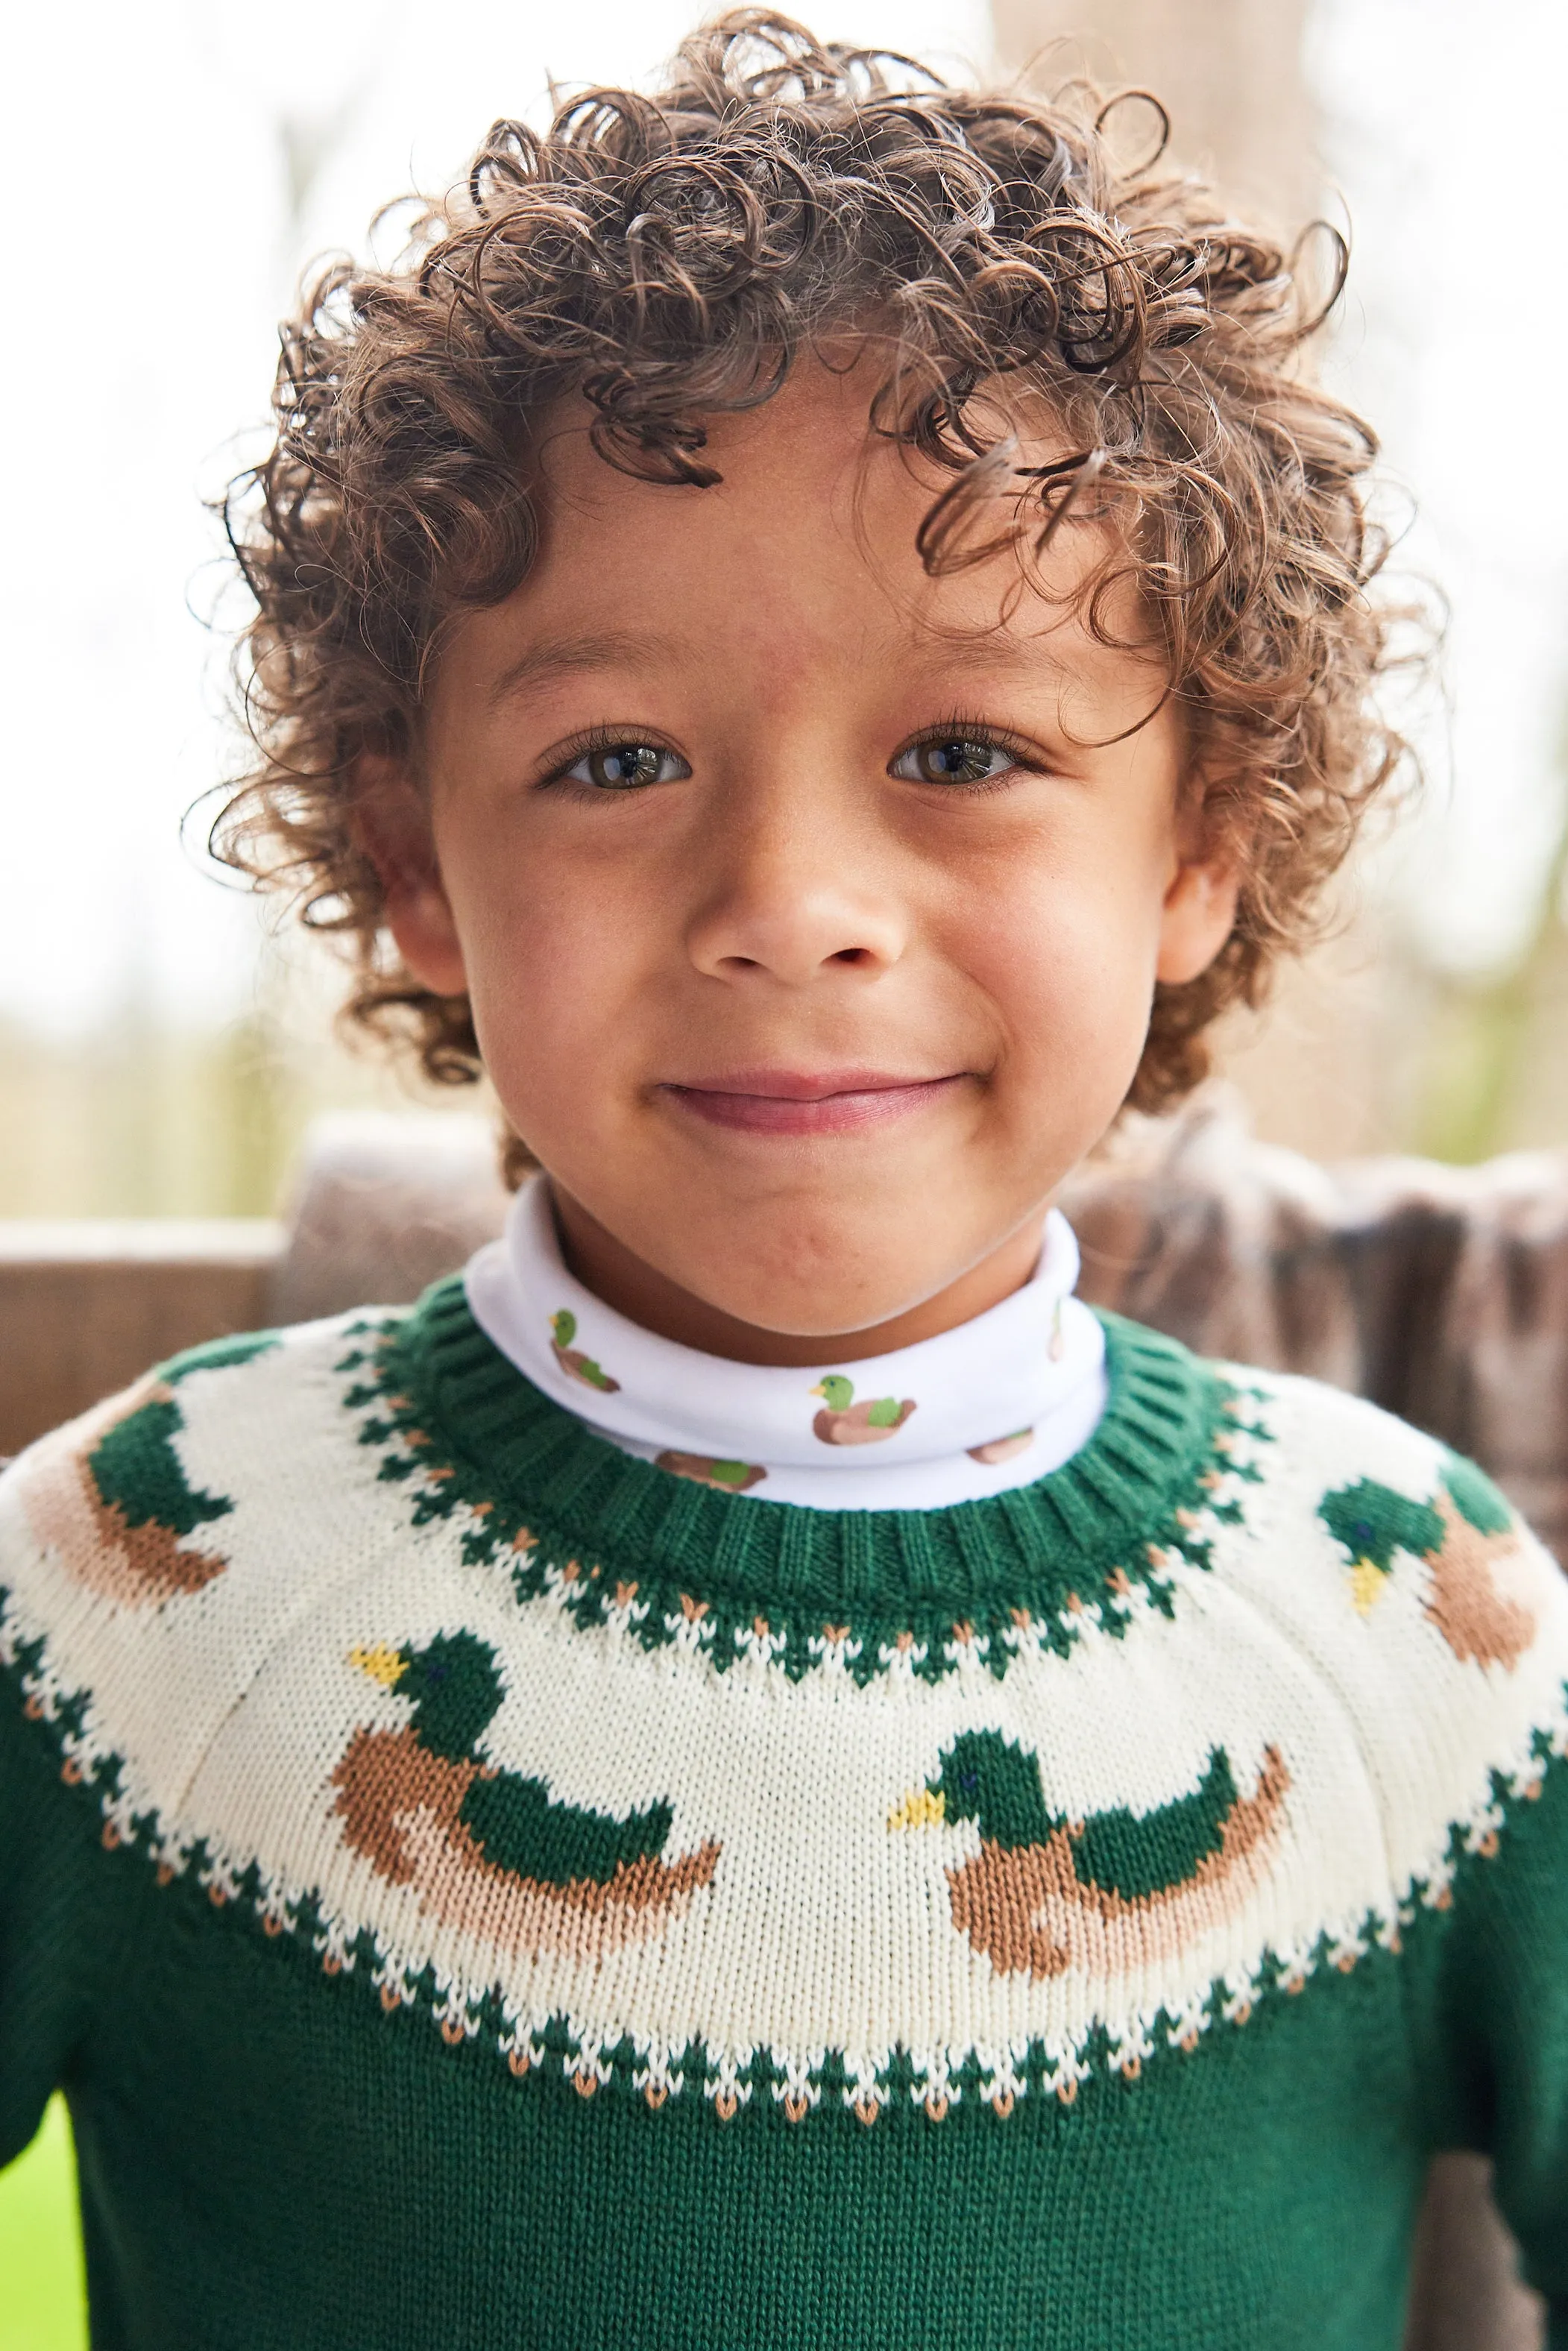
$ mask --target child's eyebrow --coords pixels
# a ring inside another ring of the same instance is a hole
[[[912,649],[926,661],[940,660],[944,666],[1005,677],[1025,672],[1035,674],[1043,669],[1054,673],[1065,672],[1069,665],[1056,649],[1047,644],[1042,636],[1020,638],[1004,631],[988,630],[981,635],[927,628],[917,631],[912,639]]]
[[[520,692],[578,672],[611,667],[652,669],[668,663],[674,651],[670,639],[643,632],[610,632],[548,639],[531,646],[505,668],[488,691],[487,701],[495,708]]]
[[[592,631],[544,638],[529,645],[502,670],[485,695],[489,708],[499,709],[515,697],[574,674],[603,670],[668,674],[678,664],[682,648],[678,637],[651,632]],[[905,647],[927,675],[968,674],[980,684],[988,679],[1002,686],[1020,677],[1061,679],[1074,674],[1073,667],[1047,639],[1048,632],[1024,639],[1006,631],[967,632],[919,626],[911,632]]]
[[[1146,644],[1097,639],[1086,629],[1076,629],[1066,641],[1057,625],[1023,634],[1005,627],[962,632],[925,624],[911,633],[910,647],[929,676],[971,677],[979,687],[992,682],[1002,690],[1021,679],[1035,684],[1068,684],[1092,692],[1121,693],[1138,690],[1119,664],[1127,659],[1163,678],[1166,662],[1165,647],[1152,636]]]

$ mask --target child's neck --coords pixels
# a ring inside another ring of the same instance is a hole
[[[655,1334],[698,1352],[741,1363],[777,1367],[800,1367],[863,1361],[936,1336],[985,1312],[1029,1281],[1040,1256],[1044,1208],[988,1255],[942,1290],[906,1311],[870,1327],[831,1333],[779,1332],[731,1316],[660,1273],[607,1231],[574,1197],[552,1183],[550,1193],[557,1231],[567,1266],[583,1286],[626,1318]]]

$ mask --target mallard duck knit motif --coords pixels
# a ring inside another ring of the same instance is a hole
[[[80,2156],[97,2339],[131,2351],[1385,2351],[1399,2340],[1412,2219],[1434,2148],[1479,2145],[1568,2338],[1568,1590],[1480,1473],[1373,1408],[1308,1383],[1211,1366],[1113,1316],[1097,1321],[1092,1430],[1045,1476],[1015,1479],[1017,1423],[974,1434],[981,1494],[922,1510],[780,1505],[726,1426],[686,1426],[682,1447],[594,1432],[641,1384],[566,1292],[535,1333],[559,1395],[497,1350],[455,1280],[419,1305],[195,1351],[32,1448],[0,1479],[0,2161],[26,2144],[53,2085],[67,2085]],[[800,1380],[801,1440],[867,1481],[946,1405],[940,1342],[916,1378],[891,1356]]]

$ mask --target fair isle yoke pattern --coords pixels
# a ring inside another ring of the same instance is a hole
[[[484,1338],[455,1282],[434,1290],[414,1320],[398,1314],[348,1328],[346,1405],[362,1415],[358,1441],[380,1452],[378,1477],[407,1485],[414,1523],[452,1520],[471,1564],[506,1561],[519,1602],[548,1594],[584,1628],[613,1624],[648,1646],[696,1643],[718,1669],[758,1655],[795,1678],[829,1665],[863,1683],[888,1670],[935,1679],[977,1657],[999,1676],[1020,1647],[1067,1648],[1086,1625],[1119,1628],[1149,1605],[1168,1612],[1175,1568],[1207,1565],[1217,1531],[1239,1524],[1267,1434],[1244,1375],[1199,1367],[1173,1343],[1110,1314],[1102,1318],[1117,1408],[1068,1468],[981,1507],[816,1514],[768,1503],[742,1514],[634,1463],[553,1405]],[[473,1429],[492,1439],[477,1453],[453,1432]]]
[[[1261,2005],[1397,1955],[1467,1863],[1485,1867],[1567,1743],[1568,1603],[1556,1570],[1477,1470],[1370,1407],[1299,1380],[1215,1372],[1154,1335],[1110,1322],[1111,1405],[1092,1445],[1040,1487],[936,1513],[807,1513],[714,1493],[614,1452],[540,1396],[488,1346],[450,1284],[407,1317],[361,1318],[194,1352],[31,1450],[0,1485],[0,1657],[111,1852],[129,1848],[176,1898],[251,1919],[281,1964],[360,1982],[388,2015],[428,2014],[449,2046],[576,2089],[804,2125],[827,2112],[870,2126],[893,2106],[937,2123],[1071,2103],[1097,2071],[1132,2085],[1246,2028]]]

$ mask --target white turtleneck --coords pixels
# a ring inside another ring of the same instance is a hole
[[[725,1489],[822,1510],[936,1508],[1031,1483],[1079,1451],[1095,1428],[1106,1398],[1102,1325],[1073,1294],[1080,1258],[1071,1229],[1058,1211],[1048,1216],[1039,1266],[1025,1286],[975,1319],[917,1344],[862,1361],[806,1369],[758,1366],[712,1356],[653,1333],[601,1302],[566,1270],[556,1232],[546,1178],[531,1179],[514,1202],[503,1238],[478,1250],[465,1270],[466,1298],[477,1322],[497,1347],[542,1392],[622,1450]]]

